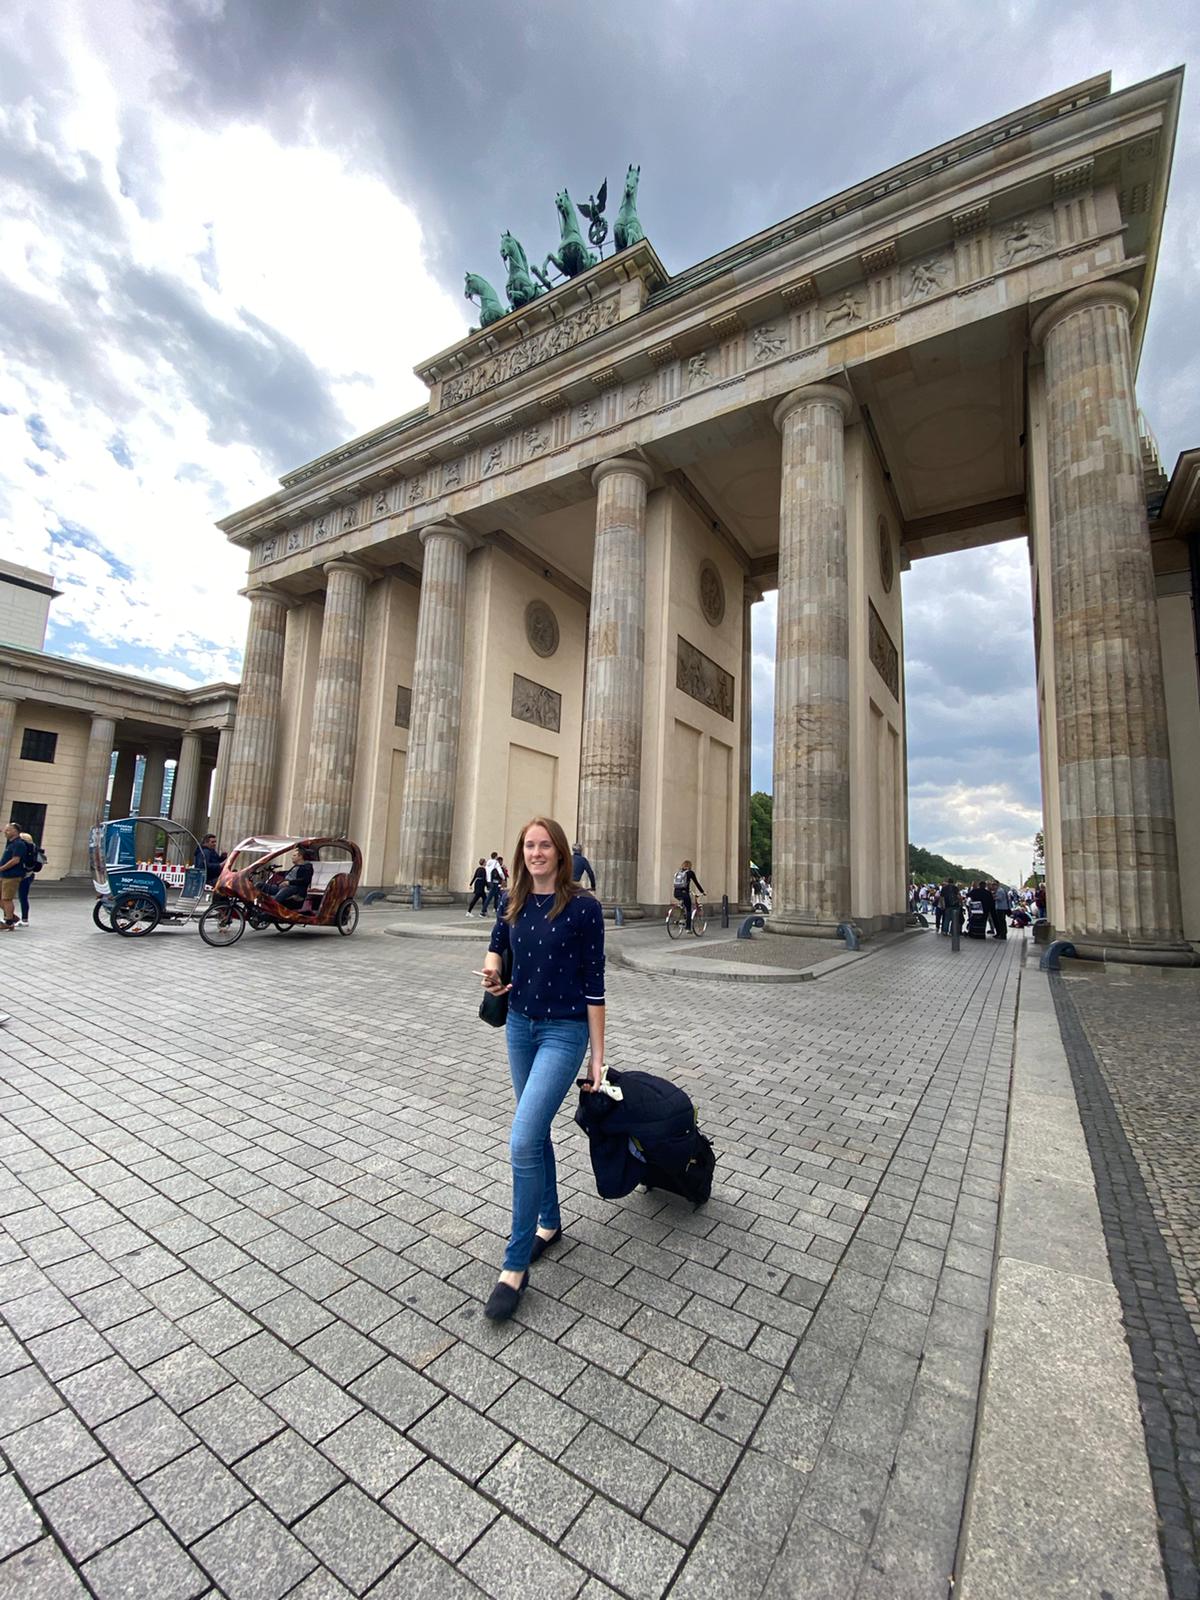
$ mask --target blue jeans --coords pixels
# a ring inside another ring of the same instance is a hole
[[[513,1213],[512,1230],[502,1269],[521,1273],[528,1267],[537,1226],[552,1230],[560,1226],[555,1160],[550,1133],[552,1121],[577,1076],[588,1046],[588,1027],[585,1020],[532,1020],[510,1008],[505,1028],[510,1070],[517,1105],[510,1137],[510,1152],[513,1174]]]

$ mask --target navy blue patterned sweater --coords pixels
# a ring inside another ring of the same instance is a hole
[[[529,895],[516,923],[511,927],[504,919],[509,897],[503,895],[488,950],[502,955],[510,947],[514,958],[510,1007],[531,1020],[558,1019],[586,1020],[588,1005],[604,1005],[604,931],[602,907],[588,894],[577,895],[553,921],[548,917],[555,895]]]

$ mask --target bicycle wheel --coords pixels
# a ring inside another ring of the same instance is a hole
[[[104,900],[98,899],[94,904],[92,910],[92,920],[97,928],[107,933],[115,931],[111,918],[111,910]]]
[[[246,918],[241,906],[231,903],[210,907],[199,920],[199,932],[204,941],[214,947],[223,947],[235,943],[244,933],[246,926]]]
[[[676,903],[670,907],[666,916],[666,925],[669,936],[673,939],[679,938],[685,929],[685,918],[681,907]]]
[[[353,934],[357,926],[359,917],[359,909],[356,901],[352,900],[342,906],[337,915],[337,927],[339,934],[346,936]]]
[[[698,937],[702,935],[705,931],[706,925],[706,918],[703,909],[697,905],[693,910],[691,925],[691,930],[694,935]]]
[[[141,936],[153,932],[160,919],[160,912],[157,902],[148,896],[128,895],[114,901],[111,916],[113,927],[118,934],[129,937]]]

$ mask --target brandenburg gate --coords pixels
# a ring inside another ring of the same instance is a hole
[[[507,306],[485,276],[466,278],[482,326],[420,367],[427,403],[287,475],[276,492],[219,525],[248,555],[251,617],[221,832],[224,844],[255,831],[352,834],[364,847],[367,881],[436,898],[463,891],[481,854],[511,851],[520,823],[539,811],[557,816],[591,856],[603,902],[631,911],[662,905],[679,860],[691,857],[710,897],[749,894],[751,603],[778,589],[774,730],[774,930],[833,936],[848,919],[868,931],[903,925],[906,908],[906,762],[900,573],[917,558],[1009,538],[1028,540],[1036,636],[1051,919],[1082,950],[1185,963],[1200,932],[1200,849],[1187,850],[1182,896],[1176,817],[1198,847],[1197,697],[1165,692],[1188,655],[1167,603],[1183,594],[1190,522],[1148,521],[1148,469],[1134,389],[1159,244],[1182,77],[1178,71],[1113,94],[1106,76],[1079,84],[888,170],[674,276],[663,267],[638,217],[638,167],[629,168],[610,241],[603,194],[580,208],[558,195],[559,246],[538,270],[510,234],[501,239]]]

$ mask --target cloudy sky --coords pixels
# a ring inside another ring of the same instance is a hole
[[[502,227],[532,241],[550,236],[552,194],[565,182],[578,199],[640,160],[642,217],[661,258],[673,272],[843,187],[1037,97],[1109,68],[1117,88],[1189,60],[1200,31],[1193,9],[1161,0],[1068,7],[1061,0],[816,6],[778,0],[392,0],[7,0],[0,46],[0,548],[59,579],[48,649],[187,684],[237,676],[245,624],[242,557],[212,527],[213,520],[270,490],[279,473],[423,400],[412,366],[466,331],[463,269],[489,271]],[[1028,870],[1028,842],[1041,821],[1025,550],[1012,545],[918,564],[905,578],[912,839],[1014,877]],[[1200,128],[1189,92],[1176,157],[1172,205],[1139,391],[1168,461],[1200,439],[1200,357],[1195,338],[1200,252]],[[756,609],[755,786],[769,787],[774,597]]]

